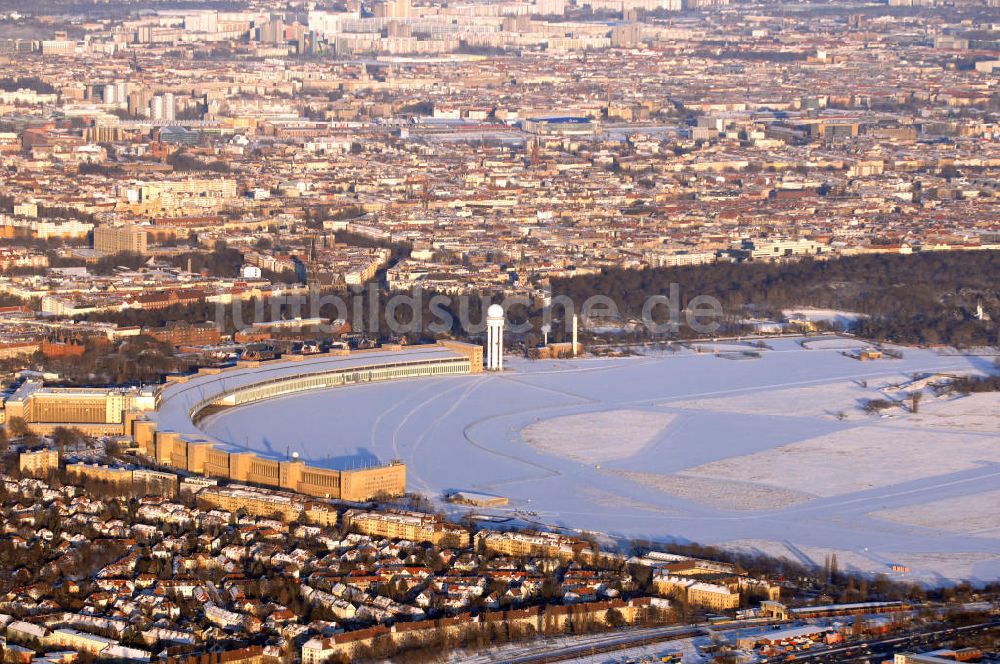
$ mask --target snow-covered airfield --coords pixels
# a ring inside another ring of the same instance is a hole
[[[911,567],[908,577],[931,582],[964,579],[983,581],[1000,578],[1000,393],[936,398],[928,388],[916,414],[908,406],[913,377],[927,373],[979,373],[989,370],[993,358],[905,348],[903,358],[860,362],[841,353],[864,343],[842,338],[772,339],[756,358],[745,354],[753,348],[728,342],[628,358],[561,361],[508,360],[506,372],[370,383],[284,397],[235,408],[204,419],[201,428],[218,439],[274,457],[295,451],[310,464],[346,469],[399,457],[408,464],[408,489],[439,499],[445,491],[468,490],[507,496],[511,505],[488,512],[546,525],[596,531],[616,537],[675,538],[761,551],[822,565],[826,553],[836,552],[841,567],[886,574],[893,563]],[[877,416],[863,412],[862,405],[871,398],[891,398],[901,403]]]

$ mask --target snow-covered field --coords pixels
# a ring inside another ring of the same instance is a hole
[[[745,480],[755,483],[832,497],[847,495],[870,490],[884,490],[918,481],[953,475],[982,468],[986,464],[1000,462],[1000,441],[995,437],[951,431],[915,431],[909,427],[887,423],[882,426],[860,425],[755,453],[717,461],[693,468],[688,472],[703,477],[715,477],[725,480]]]
[[[466,489],[508,496],[511,505],[490,511],[549,526],[596,531],[615,537],[673,538],[748,547],[821,565],[826,552],[836,551],[841,565],[868,572],[886,572],[890,563],[908,564],[914,578],[992,580],[1000,576],[1000,532],[989,516],[1000,512],[1000,393],[936,399],[928,389],[917,413],[910,412],[906,390],[886,390],[925,373],[973,373],[988,370],[993,359],[905,348],[903,358],[862,362],[843,356],[842,349],[865,345],[853,340],[771,339],[755,360],[743,363],[691,350],[625,358],[534,362],[509,358],[505,373],[419,379],[360,385],[286,397],[226,411],[206,419],[201,425],[214,437],[282,458],[291,450],[313,464],[347,469],[399,457],[407,463],[409,489],[439,498],[445,491]],[[900,403],[879,416],[862,412],[865,401],[888,397]],[[455,512],[466,508],[443,503],[442,508]]]
[[[741,511],[750,511],[781,508],[807,501],[815,497],[809,494],[773,486],[707,477],[701,477],[689,474],[661,475],[636,471],[617,471],[622,477],[707,506],[721,509]]]
[[[746,414],[782,416],[791,413],[804,416],[828,419],[862,419],[867,416],[854,406],[863,399],[873,396],[868,387],[863,387],[861,381],[856,382],[845,380],[840,382],[739,394],[731,397],[713,397],[671,403],[675,407]],[[889,383],[876,378],[866,381],[873,387]]]
[[[521,438],[540,452],[565,457],[586,463],[597,464],[635,454],[653,440],[676,416],[670,413],[636,410],[608,410],[539,420],[521,430]]]
[[[885,573],[890,564],[899,564],[911,567],[911,574],[887,573],[889,577],[905,580],[910,578],[933,584],[952,582],[957,579],[977,579],[984,581],[997,578],[984,575],[982,569],[994,569],[997,552],[895,552],[890,556],[873,549],[856,548],[820,547],[794,544],[790,541],[758,540],[736,540],[729,543],[729,547],[751,553],[762,553],[777,557],[783,557],[818,566],[822,566],[827,555],[836,554],[839,568],[870,573]]]
[[[966,510],[967,500],[965,496],[954,497],[917,505],[912,505],[876,512],[874,516],[898,522],[950,532],[969,534],[990,534],[1000,537],[1000,489],[980,494],[978,499],[987,505],[992,505],[994,509],[976,510]]]

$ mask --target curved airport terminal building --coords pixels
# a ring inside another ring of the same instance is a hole
[[[312,356],[294,356],[272,361],[240,362],[233,367],[204,369],[195,374],[171,378],[157,393],[149,410],[136,410],[123,414],[123,433],[132,435],[141,452],[161,464],[193,473],[297,491],[308,495],[362,502],[380,495],[399,495],[406,492],[406,466],[398,460],[368,468],[345,470],[312,467],[295,457],[251,451],[233,442],[216,439],[198,428],[202,418],[225,409],[289,395],[377,381],[477,373],[483,370],[483,355],[481,346],[443,340],[436,344],[405,347],[390,346],[364,351],[338,351]]]

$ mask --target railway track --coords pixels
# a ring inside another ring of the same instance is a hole
[[[546,664],[574,659],[579,657],[604,654],[626,649],[657,644],[662,642],[707,635],[707,631],[702,628],[691,628],[682,630],[666,630],[662,633],[656,634],[630,637],[626,636],[596,644],[569,646],[542,653],[514,657],[504,660],[505,664]]]

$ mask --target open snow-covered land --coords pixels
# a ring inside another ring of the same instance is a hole
[[[964,579],[991,580],[1000,577],[1000,393],[938,399],[926,388],[917,413],[911,412],[908,389],[892,389],[926,373],[977,373],[989,370],[993,358],[905,349],[902,358],[863,362],[844,356],[843,350],[866,345],[853,339],[768,339],[768,349],[737,346],[760,354],[749,361],[733,362],[720,353],[689,350],[627,358],[532,362],[510,358],[505,373],[371,383],[285,397],[225,411],[207,418],[201,425],[214,437],[282,458],[294,451],[311,464],[348,469],[398,457],[408,464],[408,488],[438,498],[446,491],[470,490],[509,496],[511,505],[488,512],[542,525],[603,532],[613,537],[676,538],[756,550],[821,565],[827,552],[837,552],[840,563],[865,572],[888,572],[892,562],[910,566],[910,577],[932,581]],[[878,398],[899,402],[878,415],[863,412],[864,402]]]
[[[604,410],[539,420],[521,430],[521,438],[542,453],[565,457],[582,462],[599,464],[635,454],[651,442],[676,416],[669,413],[638,410]]]

